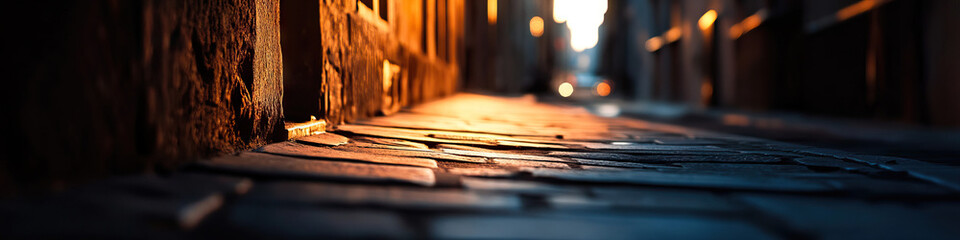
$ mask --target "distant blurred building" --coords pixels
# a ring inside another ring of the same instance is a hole
[[[569,45],[570,33],[561,23],[546,21],[543,36],[535,37],[528,33],[526,21],[536,16],[551,20],[554,1],[491,1],[498,2],[497,20],[492,22],[472,16],[484,16],[490,1],[473,1],[467,7],[467,54],[464,85],[469,89],[509,92],[537,91],[555,94],[558,74],[572,73],[597,76],[591,83],[606,79],[613,83],[613,95],[638,101],[678,102],[697,107],[717,107],[765,111],[777,110],[846,117],[868,118],[944,126],[960,126],[960,33],[959,2],[950,0],[907,1],[899,0],[796,1],[790,0],[711,0],[609,0],[597,46],[580,52],[573,51]]]

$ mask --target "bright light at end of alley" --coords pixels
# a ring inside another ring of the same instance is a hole
[[[558,23],[565,23],[571,34],[570,41],[570,45],[573,50],[577,52],[592,48],[597,44],[599,36],[598,29],[604,20],[604,16],[608,7],[606,1],[559,0],[555,0],[553,7],[554,20]]]

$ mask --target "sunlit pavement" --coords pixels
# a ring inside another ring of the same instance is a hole
[[[2,236],[155,238],[212,237],[271,238],[487,238],[510,239],[712,239],[843,238],[866,239],[956,239],[960,232],[960,167],[901,158],[846,153],[842,151],[704,131],[635,119],[598,117],[584,108],[542,104],[531,97],[509,98],[462,94],[387,116],[339,126],[336,131],[274,144],[232,155],[205,160],[168,175],[118,177],[47,197],[13,200],[0,204]]]

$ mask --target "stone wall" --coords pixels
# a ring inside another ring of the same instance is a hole
[[[283,15],[282,30],[301,35],[297,38],[284,38],[283,43],[286,65],[285,72],[288,76],[284,81],[287,91],[284,102],[307,102],[308,106],[286,106],[288,119],[292,121],[307,120],[311,116],[323,117],[332,126],[342,122],[348,122],[380,114],[388,114],[401,106],[408,106],[455,92],[458,74],[457,51],[460,47],[458,39],[462,39],[462,1],[432,1],[424,0],[390,1],[394,10],[390,18],[378,24],[376,17],[370,18],[358,13],[358,1],[342,0],[325,0],[317,2],[283,1],[280,8],[298,12],[295,16]],[[384,80],[384,60],[400,67],[392,81]],[[423,12],[427,5],[444,11],[441,19],[437,20],[436,10]],[[423,19],[449,23],[439,30]],[[433,41],[424,31],[442,34]],[[318,14],[296,9],[319,9]],[[316,42],[302,39],[318,39],[320,50],[316,50]],[[450,51],[437,51],[444,47],[449,47]]]
[[[6,83],[3,94],[13,115],[4,119],[9,141],[4,147],[9,154],[0,165],[0,193],[8,193],[61,188],[108,175],[160,171],[205,156],[247,148],[270,141],[275,131],[282,130],[282,77],[278,26],[279,6],[276,0],[162,1],[141,0],[128,1],[93,0],[89,1],[28,1],[12,3],[9,9],[23,15],[7,16],[17,36],[7,52],[18,58],[13,67],[13,80]]]
[[[111,175],[162,172],[205,157],[247,149],[286,138],[283,121],[300,122],[312,116],[328,120],[329,126],[396,111],[400,108],[452,93],[456,89],[457,70],[462,0],[390,0],[391,17],[380,23],[360,14],[356,0],[197,0],[175,1],[143,0],[99,0],[68,2],[42,1],[19,1],[7,5],[15,13],[3,16],[15,35],[5,47],[14,60],[1,94],[11,116],[2,118],[7,129],[4,160],[0,162],[0,195],[59,189]],[[438,20],[437,12],[449,12]],[[385,81],[384,69],[391,72]],[[427,30],[444,35],[427,34]],[[450,50],[437,51],[440,46]]]

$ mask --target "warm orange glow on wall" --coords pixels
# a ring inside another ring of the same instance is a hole
[[[714,91],[714,87],[712,83],[709,81],[704,81],[701,86],[701,99],[704,104],[704,105],[708,104],[713,95]]]
[[[649,52],[653,52],[657,51],[665,45],[677,41],[682,36],[682,32],[679,27],[672,27],[667,31],[660,36],[656,36],[649,39],[645,42],[645,47]]]
[[[607,10],[607,1],[562,0],[555,0],[553,7],[554,20],[558,23],[565,23],[571,34],[570,41],[570,45],[573,50],[577,52],[592,48],[597,44],[599,37],[598,29],[604,20],[604,15]]]
[[[607,96],[611,93],[612,89],[610,84],[605,81],[604,81],[597,84],[596,89],[597,94],[600,96]]]
[[[857,3],[846,7],[838,11],[836,14],[837,19],[841,21],[848,19],[863,13],[873,8],[877,5],[877,0],[863,0]]]
[[[558,89],[558,93],[563,97],[567,97],[571,96],[574,90],[573,85],[567,82],[563,82],[559,87]]]
[[[711,27],[717,18],[717,12],[714,10],[710,10],[703,14],[703,16],[699,19],[698,24],[700,29],[704,31],[705,31]]]
[[[663,43],[662,37],[658,36],[656,36],[646,41],[645,46],[648,51],[653,52],[657,51],[658,50],[662,47]]]
[[[744,32],[744,31],[740,25],[738,24],[734,24],[736,25],[731,26],[729,33],[729,34],[732,39],[736,39],[740,37]]]
[[[754,14],[743,20],[740,24],[744,29],[744,32],[748,31],[759,26],[762,20],[760,16],[758,14]]]
[[[757,12],[746,18],[740,22],[732,26],[729,33],[731,38],[734,39],[739,38],[742,34],[746,33],[759,26],[763,22],[766,17],[766,9],[762,9]]]
[[[497,20],[497,8],[498,6],[497,1],[499,0],[487,0],[487,13],[488,23],[491,24],[496,24]]]
[[[529,22],[530,30],[531,35],[535,37],[540,37],[543,35],[544,29],[544,22],[542,18],[538,16],[534,16]]]
[[[383,99],[382,106],[391,107],[399,111],[399,106],[396,98],[399,93],[396,87],[397,82],[399,79],[400,66],[392,63],[387,60],[383,60],[383,74],[382,78],[383,84]]]
[[[678,27],[671,27],[664,35],[665,39],[667,43],[671,43],[676,41],[682,36],[682,32],[680,28]]]

